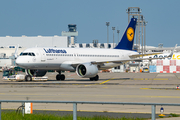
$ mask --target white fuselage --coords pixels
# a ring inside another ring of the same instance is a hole
[[[123,63],[112,63],[114,62],[108,63],[108,61],[117,61],[130,59],[129,56],[130,55],[137,53],[133,51],[116,49],[102,49],[82,48],[30,48],[23,51],[23,55],[21,55],[17,58],[16,63],[19,66],[26,69],[36,69],[55,70],[62,70],[75,71],[76,69],[76,65],[86,63],[97,62],[101,62],[103,63],[102,64],[99,64],[99,69],[107,69],[118,66],[119,65]],[[106,63],[104,63],[103,62],[105,62],[106,60]]]

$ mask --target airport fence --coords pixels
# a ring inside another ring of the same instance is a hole
[[[1,120],[1,105],[3,102],[6,103],[22,103],[23,106],[26,103],[60,103],[69,104],[73,104],[73,120],[77,120],[77,104],[109,104],[124,105],[138,105],[151,106],[151,119],[154,120],[156,119],[155,114],[156,116],[156,106],[180,106],[180,104],[166,103],[142,103],[126,102],[98,102],[82,101],[43,101],[27,100],[0,100],[0,120]],[[24,115],[24,107],[22,110],[22,115]]]

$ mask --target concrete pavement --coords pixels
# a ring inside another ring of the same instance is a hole
[[[0,98],[4,100],[25,100],[27,96],[31,100],[47,100],[70,101],[91,101],[114,102],[132,102],[155,103],[179,103],[180,96],[180,90],[176,90],[176,86],[180,84],[180,75],[177,73],[172,74],[144,73],[99,73],[100,79],[99,81],[91,81],[87,78],[80,78],[74,73],[69,72],[65,72],[66,77],[66,81],[56,81],[55,79],[56,73],[48,73],[49,80],[46,82],[8,82],[0,80]],[[78,105],[78,111],[88,111],[109,112],[132,113],[151,113],[151,106],[127,105]],[[34,103],[33,106],[34,110],[38,109],[45,110],[72,110],[72,104],[38,104]],[[164,114],[168,114],[173,113],[180,114],[180,111],[179,107],[173,106],[163,106],[165,110]],[[15,109],[22,104],[21,103],[11,104],[13,103],[2,103],[2,108],[8,108]],[[156,106],[156,114],[160,114],[160,110],[161,106]]]

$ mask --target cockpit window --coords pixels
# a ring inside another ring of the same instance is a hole
[[[28,55],[28,53],[22,53],[22,56],[24,56]]]
[[[34,52],[33,54],[32,52],[32,56],[35,56]]]
[[[35,54],[33,53],[21,53],[20,56],[35,56]]]

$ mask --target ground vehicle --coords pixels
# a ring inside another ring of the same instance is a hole
[[[2,77],[4,81],[47,81],[48,79],[49,78],[45,76],[41,77],[30,77],[33,79],[26,79],[24,74],[19,74],[13,69],[15,68],[7,68],[3,70],[3,76]]]
[[[142,72],[143,72],[146,73],[144,72],[148,73],[149,71],[150,70],[146,67],[144,68],[143,68]]]

